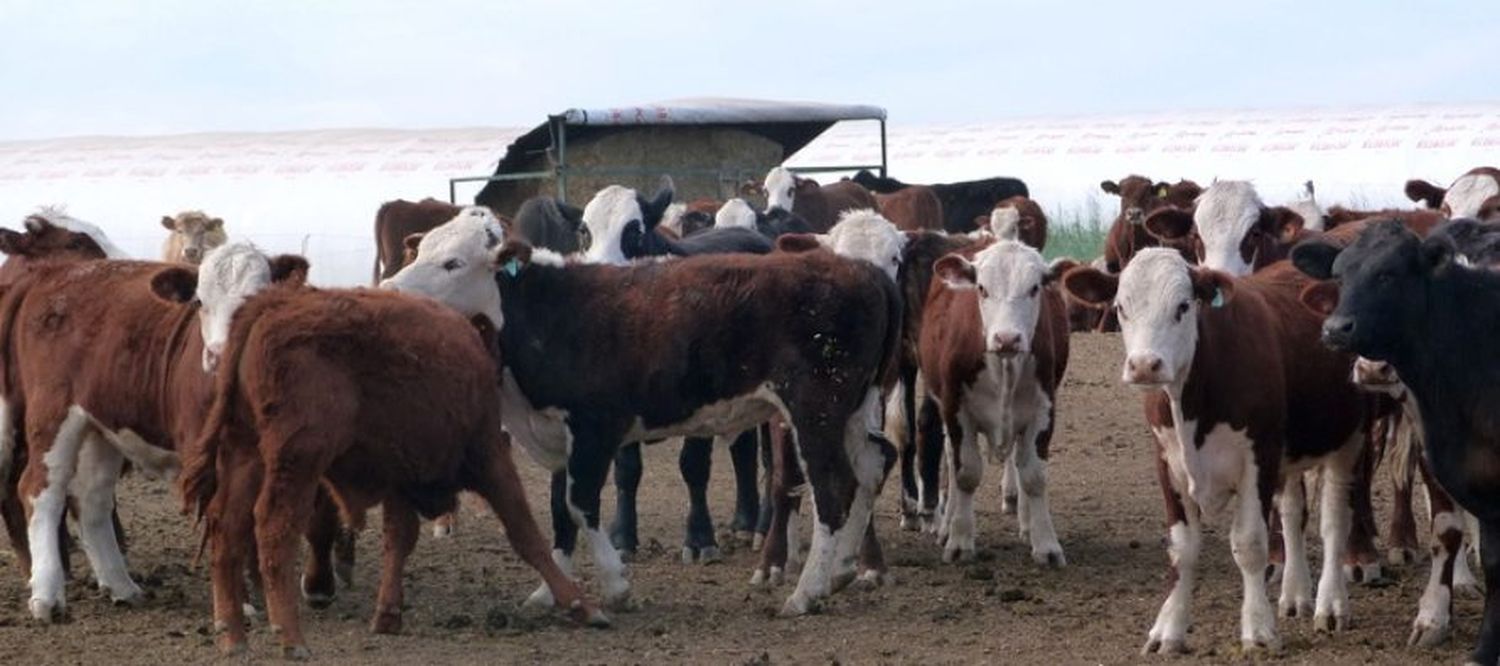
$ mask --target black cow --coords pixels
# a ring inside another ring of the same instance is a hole
[[[1492,337],[1500,322],[1500,273],[1462,266],[1453,236],[1438,229],[1423,240],[1398,222],[1380,221],[1345,250],[1324,241],[1307,242],[1296,248],[1292,257],[1297,267],[1316,278],[1335,280],[1339,288],[1337,303],[1323,325],[1324,344],[1391,364],[1414,396],[1422,413],[1426,456],[1438,481],[1462,507],[1478,518],[1486,588],[1483,627],[1471,662],[1495,665],[1500,658],[1500,417],[1500,394],[1492,389],[1500,383],[1500,345]]]
[[[515,226],[520,235],[535,247],[543,247],[566,255],[586,250],[591,242],[590,231],[583,222],[582,209],[569,205],[549,196],[538,196],[525,201],[518,209],[515,218]]]
[[[986,220],[997,203],[1013,196],[1031,196],[1025,183],[1019,179],[1006,177],[995,177],[985,179],[952,183],[940,183],[930,185],[941,201],[944,214],[944,229],[951,233],[967,233],[975,230],[974,218],[983,216]],[[893,178],[877,176],[865,169],[853,176],[853,181],[876,193],[886,194],[906,188],[909,185]]]

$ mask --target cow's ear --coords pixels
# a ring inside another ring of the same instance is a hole
[[[1419,179],[1413,179],[1406,182],[1404,189],[1405,194],[1411,201],[1420,202],[1432,209],[1439,209],[1446,194],[1446,188],[1440,188],[1427,181]]]
[[[1451,239],[1441,235],[1429,237],[1422,241],[1420,248],[1420,254],[1423,265],[1427,270],[1429,274],[1436,274],[1445,270],[1454,263],[1456,251]]]
[[[24,256],[27,252],[27,239],[25,234],[6,228],[0,228],[0,251],[7,255],[16,256]]]
[[[1109,180],[1105,180],[1100,183],[1101,190],[1109,194],[1119,195],[1119,186],[1115,181]]]
[[[425,236],[425,232],[420,232],[407,235],[403,240],[403,249],[413,257],[415,257],[421,241]]]
[[[675,185],[669,175],[663,175],[656,193],[647,205],[647,209],[642,212],[646,218],[645,222],[648,227],[652,227],[661,221],[665,214],[666,210],[671,204],[675,195]]]
[[[205,228],[210,231],[215,231],[222,230],[224,222],[221,218],[214,217],[208,220]]]
[[[933,265],[934,274],[942,280],[949,288],[961,290],[974,289],[977,285],[977,271],[974,265],[962,256],[955,254],[948,254],[937,260]]]
[[[151,288],[154,295],[168,302],[185,303],[192,301],[195,295],[198,278],[196,270],[178,266],[161,269],[151,278]]]
[[[1119,276],[1106,273],[1090,266],[1078,266],[1065,272],[1062,278],[1063,290],[1077,301],[1096,307],[1106,307],[1112,303],[1118,290]]]
[[[822,247],[822,241],[818,234],[804,233],[789,233],[778,237],[776,241],[776,247],[778,251],[789,253],[799,253],[813,251]]]
[[[1278,206],[1263,209],[1259,223],[1267,234],[1280,239],[1284,242],[1291,242],[1305,228],[1305,221],[1301,215],[1283,206]]]
[[[1228,274],[1215,270],[1203,268],[1192,268],[1190,274],[1194,296],[1199,301],[1215,308],[1223,306],[1231,301],[1235,287],[1232,279]]]
[[[1073,269],[1083,265],[1082,263],[1074,259],[1067,257],[1061,257],[1052,261],[1049,265],[1044,277],[1044,283],[1049,284],[1059,281],[1065,274]]]
[[[281,254],[270,259],[271,279],[273,283],[281,283],[290,286],[300,286],[306,283],[310,267],[309,262],[303,256],[290,254]]]
[[[1178,240],[1186,237],[1193,231],[1193,217],[1191,212],[1172,206],[1167,206],[1156,210],[1146,217],[1143,223],[1146,229],[1151,235],[1163,240]]]
[[[170,231],[176,231],[176,223],[173,217],[164,215],[161,219],[161,225],[166,229]]]
[[[1337,282],[1325,280],[1312,283],[1303,288],[1299,295],[1299,301],[1311,311],[1325,317],[1331,314],[1338,305],[1340,293]]]
[[[521,240],[510,240],[498,247],[491,255],[491,267],[494,271],[505,274],[512,278],[516,277],[530,264],[533,251],[532,246]]]
[[[1328,280],[1332,278],[1332,267],[1335,260],[1342,249],[1325,241],[1319,240],[1308,240],[1300,243],[1293,248],[1290,254],[1291,262],[1297,269],[1310,277],[1319,280]]]

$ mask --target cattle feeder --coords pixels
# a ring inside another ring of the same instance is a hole
[[[667,173],[673,177],[679,200],[706,198],[721,200],[739,195],[741,183],[756,180],[841,121],[864,121],[879,124],[880,160],[878,164],[812,165],[795,167],[800,173],[839,173],[868,169],[886,173],[886,110],[878,106],[715,98],[700,98],[608,109],[570,109],[555,115],[511,143],[492,175],[449,178],[449,201],[457,204],[459,183],[483,183],[473,201],[500,211],[513,211],[527,198],[546,194],[579,205],[608,184],[621,184],[640,190],[652,190],[660,176]]]

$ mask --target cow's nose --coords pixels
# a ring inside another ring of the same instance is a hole
[[[187,261],[195,263],[199,261],[202,253],[200,249],[196,247],[185,247],[182,252],[183,256]]]
[[[1013,332],[996,332],[992,336],[990,348],[993,353],[1004,355],[1012,355],[1021,352],[1021,334]]]
[[[1347,349],[1351,343],[1356,327],[1355,322],[1352,317],[1334,315],[1327,318],[1324,322],[1322,328],[1322,339],[1325,345],[1335,349]]]
[[[1155,354],[1141,354],[1127,358],[1124,374],[1124,382],[1130,384],[1158,384],[1163,383],[1163,375],[1164,363],[1161,357]]]
[[[220,353],[216,349],[206,348],[203,351],[203,365],[205,372],[211,373],[215,371],[220,359]]]
[[[1142,209],[1138,207],[1131,207],[1126,210],[1126,217],[1129,222],[1138,224],[1144,220],[1144,213]]]

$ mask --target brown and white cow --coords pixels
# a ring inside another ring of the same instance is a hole
[[[214,615],[223,648],[233,652],[245,647],[243,567],[250,552],[258,555],[271,626],[278,627],[285,657],[308,656],[299,621],[295,590],[296,535],[308,529],[310,507],[321,486],[330,490],[346,520],[357,521],[375,504],[384,505],[385,555],[373,629],[380,633],[400,630],[403,598],[402,568],[418,537],[418,514],[433,516],[453,510],[460,490],[478,493],[495,512],[521,558],[541,573],[561,606],[581,623],[608,623],[548,556],[545,540],[534,522],[497,411],[500,399],[491,349],[468,321],[435,302],[374,290],[326,290],[271,287],[245,299],[219,296],[237,293],[246,266],[271,270],[264,258],[246,255],[220,267],[212,255],[200,275],[180,269],[155,272],[151,282],[156,296],[171,307],[195,297],[204,304],[202,326],[215,331],[209,320],[234,312],[216,377],[214,397],[198,438],[184,454],[181,484],[185,501],[207,518],[207,533],[213,548]]]
[[[947,505],[939,531],[944,561],[967,560],[975,555],[974,493],[980,485],[985,459],[1006,466],[1013,456],[1021,492],[1017,509],[1022,537],[1029,537],[1033,559],[1042,565],[1063,566],[1066,561],[1053,525],[1046,490],[1048,448],[1054,428],[1056,394],[1068,361],[1068,335],[1065,306],[1047,264],[1036,250],[1016,240],[1001,240],[969,256],[950,254],[936,261],[932,270],[941,280],[932,284],[923,318],[920,346],[921,372],[938,407],[948,436],[949,486]],[[977,441],[981,434],[987,441],[983,449]]]
[[[1039,251],[1045,249],[1048,230],[1048,220],[1040,205],[1030,198],[1023,196],[1014,196],[997,203],[987,219],[976,220],[976,226],[982,229],[990,229],[998,238],[1014,238]]]
[[[1265,207],[1251,182],[1226,180],[1213,183],[1199,195],[1193,207],[1163,206],[1149,214],[1143,224],[1147,232],[1164,244],[1195,248],[1197,258],[1204,266],[1241,276],[1285,258],[1296,241],[1300,239],[1304,226],[1303,218],[1289,207]]]
[[[1084,301],[1114,304],[1120,316],[1125,347],[1122,381],[1145,390],[1145,416],[1157,440],[1158,472],[1167,507],[1171,590],[1149,633],[1143,652],[1178,652],[1184,650],[1201,546],[1201,520],[1229,506],[1233,516],[1229,539],[1243,585],[1241,640],[1246,649],[1279,647],[1274,614],[1266,594],[1267,518],[1273,497],[1279,496],[1287,559],[1279,605],[1282,615],[1299,617],[1315,609],[1302,529],[1306,509],[1301,477],[1305,470],[1322,467],[1321,532],[1324,552],[1316,599],[1315,626],[1331,630],[1346,628],[1352,615],[1341,563],[1352,516],[1346,497],[1363,445],[1364,402],[1347,380],[1353,357],[1329,351],[1319,343],[1321,318],[1299,304],[1299,294],[1311,281],[1284,262],[1239,280],[1219,271],[1191,266],[1172,249],[1148,249],[1138,254],[1119,277],[1086,268],[1074,269],[1064,278],[1065,288]]]
[[[1487,221],[1500,218],[1500,168],[1483,166],[1472,169],[1457,179],[1447,188],[1441,188],[1427,181],[1418,179],[1409,180],[1405,186],[1405,192],[1412,201],[1424,203],[1428,208],[1440,210],[1444,216],[1452,219],[1471,218]]]
[[[606,602],[625,601],[630,588],[618,553],[600,528],[599,496],[609,462],[619,444],[683,435],[711,436],[736,434],[779,414],[796,430],[794,446],[807,474],[817,514],[810,556],[784,613],[806,614],[839,583],[856,575],[854,554],[865,532],[891,450],[871,428],[877,417],[880,378],[889,371],[900,335],[901,303],[895,286],[876,267],[824,253],[707,256],[628,266],[566,264],[544,252],[507,258],[486,240],[496,232],[462,217],[426,235],[417,260],[384,285],[405,291],[432,295],[465,314],[482,314],[500,324],[506,428],[548,469],[567,469],[565,507],[584,532],[600,570]],[[744,344],[746,331],[755,331],[756,345]],[[556,558],[570,563],[570,553],[554,552]],[[548,599],[543,589],[532,600]]]
[[[170,232],[163,245],[162,261],[173,263],[199,264],[208,251],[225,243],[228,239],[221,218],[209,216],[201,211],[183,211],[175,216],[162,216],[161,225]]]
[[[789,169],[779,166],[769,171],[764,181],[768,209],[778,208],[795,213],[807,222],[815,233],[825,233],[837,223],[839,216],[843,211],[859,209],[878,209],[879,205],[872,193],[854,181],[841,180],[827,185],[821,185],[815,181],[797,176]]]
[[[117,602],[136,603],[142,596],[125,567],[113,524],[114,486],[126,457],[143,469],[169,474],[175,469],[176,456],[171,452],[196,435],[213,390],[202,365],[212,359],[216,332],[210,309],[200,327],[198,306],[164,304],[152,294],[153,278],[165,265],[152,262],[87,260],[38,262],[5,291],[0,341],[7,367],[6,399],[24,418],[28,462],[19,481],[19,493],[29,507],[29,538],[33,555],[30,609],[35,618],[47,622],[64,607],[63,585],[65,574],[57,557],[56,537],[68,495],[77,498],[81,540],[97,580]],[[221,302],[239,301],[274,279],[302,280],[306,272],[305,260],[286,256],[244,282],[243,290],[222,295]],[[332,579],[318,576],[319,592],[332,595]]]

